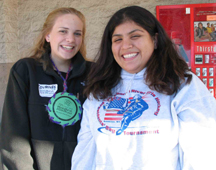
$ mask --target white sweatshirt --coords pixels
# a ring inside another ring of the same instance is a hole
[[[148,88],[143,79],[145,69],[135,75],[122,70],[122,81],[112,90],[113,96],[105,100],[87,99],[84,104],[84,111],[80,131],[78,137],[78,144],[72,158],[72,170],[216,170],[216,100],[210,93],[204,84],[193,74],[192,82],[188,85],[183,84],[176,95],[165,95],[152,90]]]

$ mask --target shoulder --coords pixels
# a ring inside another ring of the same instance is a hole
[[[214,113],[213,109],[214,111],[216,108],[216,101],[215,99],[204,84],[195,74],[191,73],[192,75],[192,79],[190,83],[190,84],[183,83],[178,91],[172,98],[171,104],[175,110],[175,111],[177,114],[182,113],[188,113],[183,115],[185,115],[198,114],[196,113],[204,114],[208,112],[208,113],[213,115]]]
[[[73,71],[75,75],[77,75],[81,76],[81,75],[86,73],[89,69],[91,64],[90,64],[91,62],[86,60],[85,58],[84,60],[84,58],[80,52],[78,52],[72,59],[73,67]]]
[[[13,65],[12,69],[13,68],[14,69],[18,69],[23,67],[27,67],[35,65],[38,65],[39,63],[39,62],[32,58],[23,58],[19,60]]]
[[[187,80],[186,78],[184,84],[183,82],[177,93],[175,96],[176,99],[180,100],[184,100],[185,103],[188,103],[197,100],[205,98],[214,98],[211,94],[208,89],[204,84],[194,73],[190,72],[191,76],[192,74],[192,79],[190,83],[188,84],[186,84],[186,80]]]
[[[205,27],[202,28],[205,30],[207,30],[207,28]]]
[[[89,71],[93,63],[94,62],[88,61],[86,61],[86,70]]]
[[[93,108],[91,107],[96,108],[96,106],[98,106],[101,102],[102,104],[102,100],[104,99],[95,99],[93,95],[91,94],[90,94],[85,101],[83,105],[83,106],[85,109],[88,108]]]
[[[187,84],[187,82],[186,84],[187,78],[185,78],[185,82],[183,83],[182,84],[180,88],[180,91],[186,88],[190,89],[188,90],[194,90],[192,89],[197,90],[204,90],[204,91],[208,90],[206,86],[204,84],[200,79],[200,78],[195,75],[195,74],[191,72],[187,72],[192,75],[192,77],[191,82]]]
[[[43,65],[34,59],[32,58],[23,58],[19,60],[12,66],[11,71],[11,73],[14,73],[15,72],[20,75],[24,75],[28,74],[29,70],[33,70],[34,69],[38,66]]]

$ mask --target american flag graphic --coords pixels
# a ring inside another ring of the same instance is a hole
[[[129,105],[127,104],[130,104],[132,99],[134,98],[132,97],[131,97],[128,99],[123,98],[119,97],[114,97],[116,98],[113,98],[111,102],[106,105],[104,105],[104,110],[106,111],[104,119],[105,122],[112,122],[121,121],[123,116],[123,114],[117,114],[118,112],[119,111],[123,109]]]

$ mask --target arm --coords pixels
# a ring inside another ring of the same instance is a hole
[[[1,142],[1,153],[2,159],[3,169],[18,170],[29,170],[33,169],[33,160],[31,156],[30,135],[29,121],[28,117],[27,108],[28,101],[27,100],[27,92],[26,94],[27,89],[26,85],[15,70],[12,67],[10,74],[4,103],[2,115],[1,134],[0,138]]]
[[[215,156],[216,158],[216,101],[204,86],[203,84],[200,84],[203,88],[198,88],[199,82],[196,82],[196,85],[191,87],[195,90],[189,88],[183,99],[182,97],[181,105],[178,106],[177,111],[178,118],[179,122],[179,139],[180,157],[182,168],[188,170],[188,169],[201,170],[206,169],[211,170],[216,169]]]
[[[89,109],[90,103],[88,98],[84,103],[83,108],[84,108],[83,115],[81,123],[81,128],[78,135],[78,144],[76,147],[72,157],[72,166],[71,170],[79,170],[84,169],[82,170],[89,169],[87,170],[95,169],[95,157],[96,147],[94,139],[92,134],[90,125],[89,118],[88,116],[91,115],[91,110]]]

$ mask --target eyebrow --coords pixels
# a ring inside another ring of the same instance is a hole
[[[59,28],[64,29],[68,29],[70,28],[64,27],[60,27]]]
[[[136,30],[133,30],[126,34],[128,34],[128,35],[133,33],[137,31],[139,31],[143,32],[143,31],[139,29],[134,29]],[[121,34],[113,34],[112,37],[117,36],[121,36]]]
[[[67,29],[68,30],[70,28],[64,27],[58,27],[61,29]],[[77,30],[75,31],[82,32],[82,30],[81,30]]]

